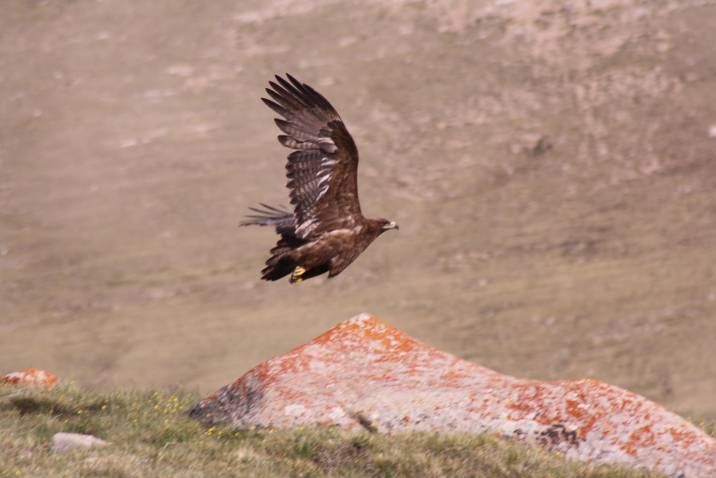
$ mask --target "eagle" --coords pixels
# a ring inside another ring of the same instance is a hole
[[[264,103],[282,118],[275,118],[275,123],[284,134],[278,136],[279,143],[293,150],[288,156],[286,166],[290,201],[293,211],[260,203],[260,207],[248,208],[254,213],[247,216],[242,226],[254,225],[274,227],[280,237],[261,273],[263,280],[275,281],[290,274],[289,282],[298,284],[305,280],[328,272],[328,277],[335,277],[349,266],[376,238],[386,231],[399,228],[395,222],[385,219],[371,219],[363,216],[359,201],[357,184],[358,150],[342,119],[329,101],[310,86],[297,80],[287,72],[285,79],[277,75],[266,90],[271,99],[261,98]]]

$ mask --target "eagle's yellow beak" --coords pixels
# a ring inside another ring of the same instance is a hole
[[[396,222],[392,221],[382,227],[384,230],[388,230],[392,229],[399,230],[399,226]]]

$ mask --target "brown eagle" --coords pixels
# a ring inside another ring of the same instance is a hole
[[[276,82],[270,81],[266,91],[272,99],[261,98],[264,103],[283,118],[275,118],[276,125],[286,134],[278,135],[279,143],[296,151],[288,154],[287,172],[290,201],[294,208],[291,212],[261,203],[261,208],[250,208],[255,214],[249,216],[241,225],[273,226],[280,237],[262,271],[262,279],[274,281],[290,274],[290,282],[295,283],[328,272],[330,278],[338,275],[350,264],[384,231],[399,228],[395,222],[384,219],[369,219],[362,215],[358,197],[357,182],[358,151],[354,141],[337,112],[325,98],[309,86],[286,74],[287,80],[276,75]]]

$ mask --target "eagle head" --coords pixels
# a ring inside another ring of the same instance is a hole
[[[380,219],[379,221],[380,223],[382,233],[383,232],[387,231],[392,229],[399,230],[399,226],[395,221],[391,221],[386,219]]]

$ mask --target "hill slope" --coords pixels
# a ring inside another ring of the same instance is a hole
[[[638,0],[505,2],[496,0],[363,2],[290,0],[279,2],[101,2],[81,0],[70,2],[7,2],[0,17],[0,266],[0,361],[7,371],[39,366],[95,386],[157,387],[178,384],[207,391],[272,355],[302,343],[342,318],[366,310],[390,318],[404,331],[440,348],[510,375],[544,379],[594,376],[644,395],[680,413],[716,417],[716,357],[712,341],[716,333],[716,141],[708,135],[716,120],[716,59],[714,55],[716,2],[704,0]],[[382,238],[337,280],[294,287],[259,282],[257,274],[274,239],[268,231],[236,229],[242,213],[255,202],[285,203],[284,149],[276,144],[272,114],[257,100],[271,74],[289,71],[322,91],[339,109],[361,150],[360,187],[365,213],[397,219],[402,231]]]

